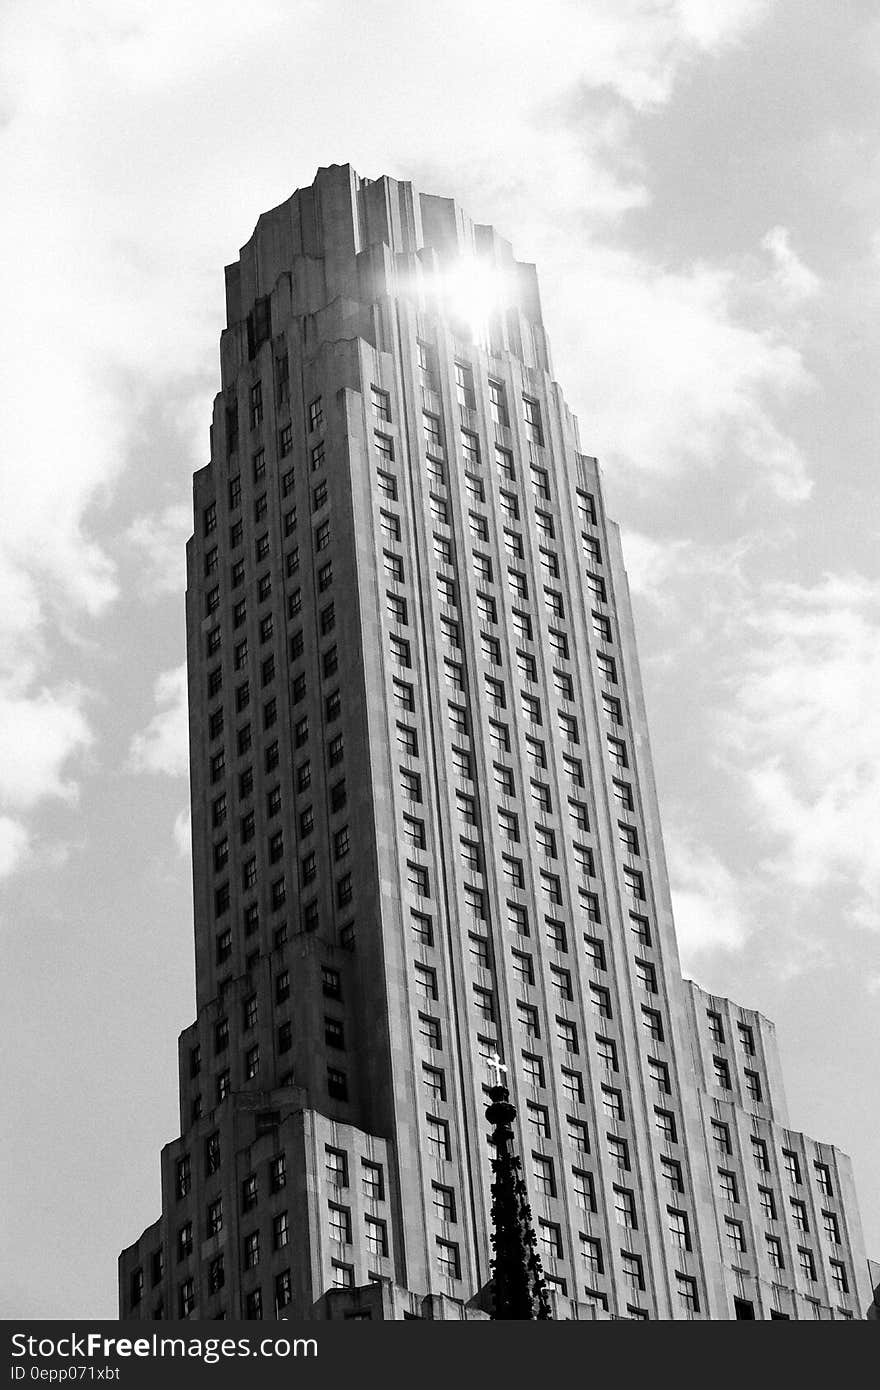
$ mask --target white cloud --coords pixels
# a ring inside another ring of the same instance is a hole
[[[93,737],[82,709],[83,694],[77,689],[64,689],[54,692],[45,689],[33,694],[20,693],[11,687],[0,690],[0,801],[28,810],[46,796],[74,800],[77,794],[76,783],[64,777],[64,769],[69,759],[90,745]]]
[[[802,893],[833,885],[856,896],[840,903],[862,924],[880,928],[880,718],[877,711],[880,686],[880,586],[857,576],[829,575],[814,585],[775,585],[748,616],[753,638],[740,653],[741,669],[736,682],[736,705],[723,730],[729,750],[737,755],[736,768],[770,845],[763,868]]]
[[[132,739],[128,767],[133,771],[179,776],[188,772],[188,715],[186,666],[183,664],[175,669],[162,673],[156,681],[154,692],[156,703],[160,707],[145,729]]]
[[[670,863],[670,880],[679,951],[686,970],[705,953],[718,950],[739,951],[744,946],[750,931],[749,918],[742,905],[750,892],[741,872],[734,876],[714,851],[685,832],[667,829],[666,840]]]
[[[769,230],[760,243],[770,254],[774,264],[773,281],[780,298],[784,304],[796,305],[814,297],[819,291],[821,284],[819,277],[804,263],[791,246],[790,234],[787,228],[777,225]]]
[[[716,622],[720,608],[727,611],[742,598],[747,583],[742,566],[752,543],[745,539],[726,544],[710,545],[676,537],[657,539],[627,527],[622,538],[624,561],[631,592],[643,602],[651,605],[670,626],[670,636],[679,642],[688,635],[688,628],[692,626],[692,634],[701,636],[707,625]]]
[[[173,837],[179,853],[182,858],[190,858],[192,850],[192,836],[191,813],[190,808],[186,807],[176,816],[173,828]]]
[[[136,518],[126,530],[126,540],[141,554],[147,570],[141,570],[141,581],[149,594],[182,594],[186,584],[185,543],[192,530],[192,516],[190,507],[185,505],[171,505],[158,514]]]
[[[756,477],[786,502],[802,501],[811,492],[806,463],[796,442],[785,434],[774,417],[775,410],[812,386],[799,349],[776,328],[754,326],[738,317],[743,284],[730,270],[700,264],[687,271],[669,271],[623,251],[594,244],[584,256],[572,260],[570,249],[553,256],[555,273],[545,300],[552,315],[557,356],[564,352],[578,373],[566,392],[579,410],[583,445],[609,463],[658,478],[717,467],[734,454],[743,455]]]
[[[18,868],[26,857],[29,849],[29,836],[27,828],[19,821],[6,816],[0,816],[0,879],[8,876]]]

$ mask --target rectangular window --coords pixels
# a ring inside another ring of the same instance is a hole
[[[428,412],[423,412],[423,427],[425,447],[428,453],[441,454],[443,449],[442,440],[441,424],[439,416]]]
[[[673,1144],[677,1142],[677,1130],[674,1115],[670,1111],[655,1107],[654,1111],[656,1126],[664,1141]]]
[[[438,1237],[436,1242],[438,1267],[441,1274],[447,1278],[456,1280],[460,1278],[460,1271],[459,1248],[457,1244],[443,1240]]]
[[[451,1157],[451,1148],[449,1136],[449,1128],[446,1121],[432,1116],[426,1116],[428,1148],[429,1152],[435,1159],[446,1160]]]
[[[509,427],[509,420],[504,383],[490,378],[488,384],[490,412],[491,418],[495,423],[505,427]]]
[[[535,399],[524,395],[522,399],[523,409],[523,416],[527,438],[533,443],[543,447],[544,439],[539,402]]]
[[[390,399],[389,393],[374,385],[371,385],[371,400],[373,411],[379,420],[390,423],[392,418],[391,414]]]
[[[679,1304],[683,1311],[689,1314],[698,1313],[700,1309],[696,1280],[692,1277],[676,1272],[676,1280]]]
[[[738,1188],[736,1176],[733,1172],[720,1169],[718,1171],[720,1191],[726,1202],[734,1203],[738,1203]]]
[[[576,1203],[580,1209],[589,1212],[596,1212],[596,1202],[593,1176],[582,1170],[572,1169],[573,1184]]]

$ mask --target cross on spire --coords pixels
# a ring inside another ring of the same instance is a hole
[[[504,1077],[508,1070],[501,1058],[497,1050],[487,1057],[487,1062],[488,1068],[493,1077],[493,1086],[498,1087],[504,1085]]]

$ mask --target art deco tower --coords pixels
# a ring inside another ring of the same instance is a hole
[[[704,995],[681,980],[619,533],[604,511],[599,475],[552,375],[535,274],[490,227],[474,226],[453,202],[335,165],[264,217],[226,277],[227,311],[209,464],[194,477],[195,533],[189,544],[187,604],[197,1020],[180,1038],[180,1136],[162,1152],[162,1216],[120,1260],[121,1304],[125,1317],[480,1316],[469,1304],[489,1281],[491,1153],[485,1111],[494,1055],[503,1059],[547,1285],[556,1317],[861,1316],[871,1299],[848,1160],[788,1129],[771,1026],[757,1015]]]

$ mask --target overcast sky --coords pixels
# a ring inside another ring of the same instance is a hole
[[[880,13],[874,0],[430,0],[79,0],[6,0],[0,20],[2,191],[2,492],[0,496],[0,925],[4,961],[0,1317],[115,1316],[117,1252],[160,1213],[159,1148],[177,1133],[176,1035],[194,1016],[184,697],[184,563],[193,470],[205,464],[223,313],[223,272],[263,212],[334,161],[454,197],[538,264],[557,377],[580,420],[582,447],[602,459],[608,508],[624,529],[683,961],[692,977],[777,1021],[793,1124],[853,1156],[869,1249],[880,1258],[880,1123],[877,1088],[880,999],[880,602],[877,387],[880,352]]]

